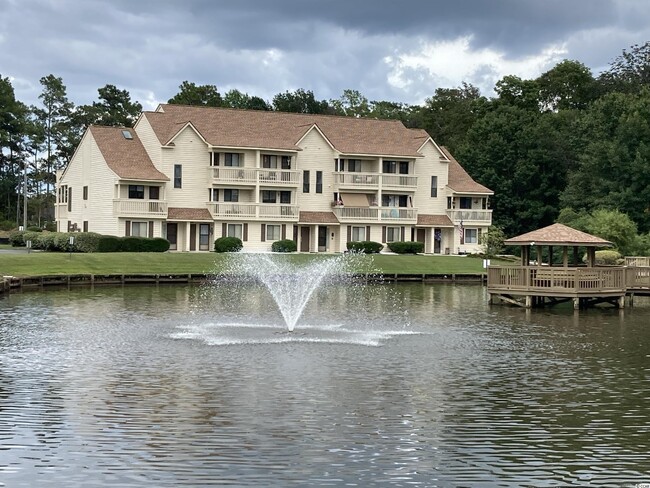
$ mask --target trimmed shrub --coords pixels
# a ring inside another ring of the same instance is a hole
[[[27,231],[32,232],[42,232],[43,229],[38,226],[28,226],[26,229]]]
[[[75,251],[75,247],[73,244],[72,249],[69,243],[69,239],[72,234],[68,233],[59,232],[55,233],[54,244],[54,248],[53,250],[61,252]]]
[[[281,253],[288,252],[293,252],[297,251],[297,244],[293,240],[287,239],[277,241],[273,242],[271,248],[273,252],[277,252]]]
[[[347,243],[347,248],[349,251],[362,252],[366,254],[379,253],[384,247],[381,243],[372,241],[352,241]]]
[[[87,253],[97,252],[99,243],[101,236],[100,234],[91,232],[85,232],[74,235],[75,239],[74,247],[76,251],[80,252]]]
[[[41,234],[37,232],[29,231],[27,231],[23,233],[23,238],[25,246],[26,246],[28,241],[31,241],[31,245],[33,249],[42,249],[39,245],[39,239]]]
[[[620,265],[624,263],[624,260],[622,256],[618,251],[612,250],[600,250],[595,252],[595,265]],[[586,256],[582,259],[586,262]]]
[[[239,252],[243,248],[243,244],[240,238],[234,237],[222,237],[215,240],[214,245],[214,250],[219,253],[226,252]]]
[[[14,231],[9,234],[9,243],[14,247],[24,247],[25,245],[24,236],[25,232],[23,231]]]
[[[388,243],[388,248],[393,252],[400,254],[414,254],[421,253],[424,247],[424,243],[415,241],[416,242],[394,242]]]
[[[38,249],[49,251],[56,251],[56,239],[58,233],[54,232],[44,232],[39,235],[38,240]]]
[[[122,239],[116,236],[110,236],[104,235],[99,238],[97,245],[97,252],[117,252],[121,251],[122,243]]]

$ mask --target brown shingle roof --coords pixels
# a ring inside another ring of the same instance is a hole
[[[338,224],[340,223],[333,212],[326,212],[304,211],[299,211],[299,223]]]
[[[612,247],[612,243],[603,239],[572,228],[562,224],[558,223],[505,240],[505,245],[528,245],[532,244],[549,245],[575,245],[591,247]]]
[[[168,207],[168,213],[167,220],[190,221],[214,221],[208,209],[204,208],[186,208]]]
[[[167,144],[189,121],[208,143],[214,146],[263,148],[283,150],[299,150],[297,143],[311,129],[316,125],[338,152],[345,154],[365,154],[410,157],[421,156],[417,151],[429,137],[425,131],[406,128],[400,121],[334,116],[232,109],[165,104],[161,106],[162,111],[144,113],[162,145]]]
[[[121,127],[90,126],[89,130],[97,144],[101,153],[110,169],[123,179],[169,181],[168,177],[156,169],[136,133],[133,129]],[[132,139],[126,139],[121,131],[128,131],[131,135]]]
[[[454,225],[447,215],[418,214],[416,226],[423,226],[450,227],[454,227]]]
[[[448,187],[454,191],[460,193],[482,193],[493,194],[493,191],[473,180],[460,164],[451,154],[446,147],[441,147],[441,149],[450,160],[448,170]]]

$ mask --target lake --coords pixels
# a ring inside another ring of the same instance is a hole
[[[638,297],[626,310],[598,309],[574,312],[570,306],[529,311],[503,306],[488,306],[485,287],[473,285],[398,284],[346,286],[336,284],[317,290],[291,334],[266,290],[254,285],[235,290],[222,286],[135,286],[58,289],[0,297],[0,487],[358,486],[363,487],[632,486],[650,481],[650,300]]]

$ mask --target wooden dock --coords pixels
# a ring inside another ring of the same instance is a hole
[[[607,303],[620,308],[625,307],[625,298],[629,296],[631,304],[635,295],[650,295],[650,266],[590,267],[515,266],[489,266],[487,276],[487,285],[490,302],[500,301],[528,308],[572,301],[575,309],[584,308],[601,303]]]

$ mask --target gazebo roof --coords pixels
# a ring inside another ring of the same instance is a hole
[[[507,245],[547,245],[570,246],[603,247],[613,247],[612,243],[603,239],[572,228],[562,224],[558,223],[508,239],[504,243]]]

